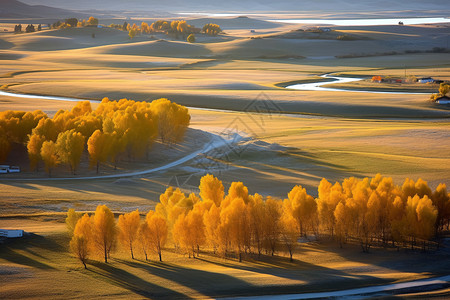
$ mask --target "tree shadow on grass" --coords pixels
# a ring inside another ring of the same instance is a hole
[[[98,269],[89,268],[88,270],[96,277],[109,282],[115,285],[126,289],[143,297],[154,299],[154,298],[181,299],[189,298],[189,296],[183,294],[173,290],[152,283],[134,275],[122,269],[111,266],[113,265],[94,261],[88,263]]]
[[[44,261],[49,259],[42,255],[37,251],[35,251],[36,248],[40,248],[55,251],[64,251],[63,247],[54,241],[48,238],[34,234],[30,234],[28,235],[16,240],[7,240],[0,248],[0,257],[3,259],[16,264],[24,265],[41,269],[54,269],[53,267],[43,262]],[[31,256],[19,253],[21,252],[28,252]],[[38,260],[32,257],[32,256],[40,258],[42,260]]]
[[[198,292],[203,295],[211,297],[229,295],[254,293],[257,289],[257,287],[248,282],[232,276],[215,272],[211,272],[203,270],[199,270],[165,262],[157,262],[134,260],[135,261],[122,260],[118,260],[122,263],[134,268],[139,268],[146,271],[150,274],[176,282],[181,285],[188,287]]]
[[[374,246],[369,250],[369,253],[362,253],[360,246],[349,243],[348,244],[344,244],[342,249],[338,249],[337,245],[335,250],[340,256],[347,260],[365,264],[370,264],[379,268],[391,270],[395,273],[428,273],[435,276],[448,275],[450,268],[450,258],[449,254],[441,250],[432,250],[425,252],[418,250],[411,250],[408,248],[403,248],[398,250],[386,244],[386,247]]]
[[[197,258],[203,261],[223,267],[235,269],[262,274],[283,278],[290,280],[300,280],[307,283],[290,284],[275,286],[259,286],[251,292],[254,295],[263,295],[278,294],[297,293],[317,291],[329,291],[345,289],[377,284],[383,284],[390,281],[367,275],[357,275],[338,270],[312,264],[294,258],[294,262],[290,262],[289,257],[272,256],[262,255],[258,261],[253,260],[240,263],[233,260],[218,260],[209,256],[203,255],[203,257]]]

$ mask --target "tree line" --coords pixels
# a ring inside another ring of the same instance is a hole
[[[342,244],[352,239],[357,241],[366,253],[374,242],[400,246],[408,242],[412,244],[429,240],[450,227],[450,197],[445,184],[440,184],[433,192],[425,181],[406,179],[402,186],[394,185],[392,178],[378,174],[372,178],[359,179],[352,177],[333,184],[323,178],[318,187],[318,197],[314,198],[300,185],[293,187],[284,200],[249,193],[247,187],[241,182],[233,182],[226,195],[221,181],[210,174],[200,178],[199,195],[193,193],[187,195],[177,188],[169,187],[160,197],[159,203],[142,219],[138,210],[120,215],[117,224],[112,212],[105,206],[99,206],[93,215],[81,214],[69,209],[66,222],[72,235],[70,248],[86,267],[86,260],[92,256],[103,257],[106,263],[117,242],[120,247],[129,251],[132,260],[139,251],[147,261],[149,252],[156,253],[162,261],[162,252],[168,242],[180,253],[194,258],[200,256],[200,249],[207,250],[224,257],[234,257],[241,261],[244,254],[273,255],[281,251],[288,252],[291,262],[300,237],[308,235],[327,236],[337,240]]]
[[[165,20],[159,20],[149,24],[143,21],[140,26],[134,23],[132,25],[127,22],[124,22],[123,25],[117,24],[111,24],[110,27],[113,28],[126,31],[128,32],[131,39],[140,34],[165,33],[165,34],[176,38],[180,38],[186,39],[190,37],[188,41],[193,43],[195,40],[195,34],[203,33],[208,35],[215,36],[222,32],[220,26],[216,24],[207,24],[202,28],[198,28],[192,25],[190,25],[184,20],[175,20],[171,21]]]
[[[113,23],[108,26],[111,28],[126,31],[131,39],[140,34],[164,33],[173,37],[186,39],[190,42],[195,42],[195,34],[203,33],[212,36],[216,36],[223,32],[219,25],[211,23],[203,25],[203,28],[198,28],[192,25],[190,25],[184,20],[159,20],[149,24],[143,21],[140,26],[135,23],[131,24],[125,21],[123,24],[115,24]],[[62,21],[61,20],[57,21],[51,25],[48,25],[49,28],[58,29],[78,27],[82,27],[99,26],[99,20],[92,16],[87,20],[79,20],[76,18],[69,18]],[[20,30],[16,25],[15,32],[21,32],[21,26]]]
[[[49,28],[56,29],[70,28],[79,27],[97,27],[99,23],[98,19],[92,16],[88,18],[88,20],[84,19],[70,18],[63,20],[64,21],[59,20],[53,23],[51,26],[49,24]]]
[[[39,110],[33,112],[11,111],[0,112],[0,162],[5,161],[13,145],[27,148],[31,170],[37,169],[40,162],[43,161],[47,172],[50,176],[52,169],[60,164],[67,164],[71,171],[75,173],[83,154],[87,149],[91,166],[96,166],[98,172],[100,164],[107,162],[117,163],[121,156],[127,155],[132,158],[140,158],[148,155],[151,145],[159,138],[163,144],[172,144],[181,141],[190,122],[190,116],[187,108],[163,98],[150,102],[138,102],[126,99],[115,101],[104,98],[96,110],[92,110],[90,102],[86,101],[79,102],[70,110],[60,110],[51,118]]]
[[[42,29],[42,25],[40,24],[37,25],[37,27],[32,24],[30,24],[26,26],[25,31],[27,33],[35,32],[37,31],[41,31]],[[20,24],[16,25],[15,25],[14,29],[14,33],[23,33],[22,29],[22,25]]]

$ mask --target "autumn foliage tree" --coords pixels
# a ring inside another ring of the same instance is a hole
[[[108,136],[100,130],[96,130],[89,138],[87,142],[87,145],[90,158],[90,165],[93,166],[95,165],[97,174],[99,173],[99,169],[100,163],[106,162],[108,158],[110,148],[107,142]]]
[[[162,250],[166,243],[168,235],[168,228],[166,219],[160,215],[157,214],[153,211],[151,211],[147,214],[145,222],[145,226],[147,226],[147,230],[142,231],[147,234],[147,237],[149,244],[151,250],[158,254],[159,260],[162,261]]]
[[[190,116],[186,107],[177,104],[167,99],[162,98],[154,101],[151,104],[151,108],[155,115],[157,121],[158,127],[158,133],[163,143],[172,144],[181,141],[190,122]]]
[[[70,249],[75,256],[79,259],[84,266],[85,269],[88,269],[86,264],[87,260],[91,253],[92,245],[93,238],[92,233],[93,232],[91,219],[87,213],[80,218],[78,220],[74,229],[72,238],[70,242]]]
[[[137,210],[130,213],[126,213],[119,216],[118,223],[119,234],[118,235],[121,245],[125,248],[129,249],[132,259],[134,259],[134,254],[133,250],[137,241],[138,237],[138,232],[140,225],[140,215],[138,210]]]
[[[40,155],[41,157],[44,162],[47,173],[51,176],[51,172],[53,168],[60,164],[60,159],[58,155],[58,149],[56,144],[52,141],[44,141],[41,148]]]
[[[215,36],[216,36],[223,31],[222,30],[219,25],[212,23],[208,23],[203,26],[202,31],[203,32],[208,35]]]
[[[104,98],[96,110],[93,110],[89,101],[80,101],[70,110],[60,110],[51,118],[39,110],[32,112],[11,111],[0,112],[0,163],[6,160],[12,147],[22,147],[27,150],[30,163],[30,170],[38,169],[40,161],[44,161],[47,172],[51,174],[52,169],[61,164],[69,166],[71,172],[75,174],[86,149],[89,154],[91,167],[96,166],[97,174],[100,165],[110,161],[116,166],[120,159],[126,157],[130,159],[149,157],[150,149],[158,137],[165,143],[170,144],[177,143],[182,140],[190,121],[190,116],[187,108],[165,99],[159,99],[152,102],[138,102],[126,99],[115,101]]]
[[[57,151],[60,158],[63,163],[68,163],[73,174],[75,174],[77,168],[80,163],[81,159],[81,155],[83,154],[85,142],[85,138],[80,132],[76,132],[74,128],[71,130],[65,131],[59,134],[56,143]]]
[[[315,200],[300,184],[293,187],[284,200],[249,193],[248,188],[241,182],[232,182],[226,195],[221,180],[211,175],[206,175],[200,181],[200,197],[193,193],[186,195],[181,190],[170,187],[160,196],[160,201],[153,210],[149,211],[145,219],[141,221],[138,210],[121,215],[116,229],[114,215],[106,206],[98,206],[94,215],[90,217],[86,214],[82,217],[70,209],[66,221],[70,232],[74,228],[70,246],[73,253],[84,263],[91,253],[102,254],[106,263],[117,236],[120,242],[134,259],[138,245],[147,259],[150,252],[156,253],[162,262],[162,252],[168,240],[172,242],[175,250],[194,258],[200,256],[200,249],[211,249],[214,254],[219,254],[226,258],[233,257],[241,261],[248,255],[273,255],[284,248],[292,261],[299,245],[299,238],[305,239],[312,235],[328,236],[337,239],[342,247],[345,242],[359,243],[365,253],[374,245],[409,245],[413,247],[419,245],[424,249],[429,241],[441,230],[448,226],[450,213],[450,198],[445,185],[440,184],[433,193],[426,181],[406,179],[403,185],[395,185],[391,177],[377,176],[363,179],[351,177],[332,184],[323,178],[318,188],[318,196]]]
[[[104,257],[104,262],[107,263],[111,252],[116,243],[117,231],[114,215],[109,208],[105,205],[99,205],[96,210],[94,215],[92,217],[92,243],[97,252]]]

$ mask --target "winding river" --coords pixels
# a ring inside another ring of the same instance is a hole
[[[416,94],[420,95],[425,94],[429,94],[431,93],[411,92],[403,92],[381,91],[359,90],[330,88],[323,87],[324,85],[342,83],[347,83],[359,81],[364,80],[361,78],[357,78],[343,77],[333,76],[329,74],[326,74],[319,77],[331,79],[334,81],[327,81],[310,83],[298,84],[294,84],[285,87],[288,89],[308,91],[321,91],[344,92],[356,92],[363,93],[386,94]]]
[[[343,92],[373,93],[378,94],[401,94],[410,95],[414,94],[421,95],[429,94],[431,93],[409,92],[378,91],[368,90],[344,89],[322,87],[325,85],[332,84],[356,82],[363,80],[363,78],[341,77],[327,74],[319,76],[323,78],[332,79],[332,81],[324,81],[309,83],[305,83],[289,85],[285,87],[286,89],[308,91],[320,91]],[[78,102],[87,100],[93,103],[100,103],[100,100],[91,100],[78,98],[68,97],[54,96],[38,95],[8,92],[0,90],[0,96],[5,96],[21,98],[29,98],[46,100]],[[189,109],[220,112],[241,112],[239,111],[224,109],[218,109],[195,107],[191,107],[187,106]]]

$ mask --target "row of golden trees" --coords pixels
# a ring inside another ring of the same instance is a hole
[[[450,198],[445,185],[441,183],[433,193],[425,181],[420,179],[416,182],[407,178],[402,186],[394,185],[392,178],[378,175],[370,179],[347,178],[341,183],[332,184],[323,178],[318,188],[318,197],[314,198],[300,186],[295,186],[284,200],[249,194],[246,186],[241,182],[233,182],[226,195],[221,181],[212,175],[207,175],[201,178],[199,189],[199,196],[193,193],[186,195],[178,189],[169,188],[160,197],[160,201],[152,211],[142,221],[138,210],[120,215],[116,226],[113,215],[106,206],[99,206],[93,216],[78,214],[70,210],[66,221],[74,234],[71,243],[72,250],[84,264],[88,254],[103,254],[106,263],[116,238],[122,247],[130,251],[131,257],[134,258],[136,249],[140,249],[146,259],[149,251],[157,253],[160,259],[167,240],[171,242],[176,250],[191,257],[200,256],[200,249],[209,248],[212,252],[225,256],[233,255],[241,261],[243,254],[249,253],[274,255],[278,250],[288,252],[291,260],[300,237],[311,234],[332,236],[342,242],[348,239],[355,239],[361,244],[363,251],[368,251],[373,242],[402,243],[406,241],[429,240],[449,225],[450,217]],[[109,235],[107,243],[105,235]]]
[[[70,18],[66,19],[63,21],[57,21],[50,26],[49,24],[49,28],[57,29],[70,28],[79,27],[94,26],[98,26],[99,22],[97,18],[91,16],[88,20],[84,19],[83,20],[79,20],[76,18]]]
[[[197,34],[202,32],[208,35],[215,36],[222,32],[220,26],[216,24],[207,24],[201,29],[189,24],[184,20],[175,20],[171,21],[159,20],[149,24],[143,21],[140,26],[133,24],[125,23],[122,28],[129,32],[129,36],[132,38],[139,34],[148,34],[160,32],[177,37],[181,36],[184,38],[192,34]],[[122,27],[115,24],[111,24],[110,27],[115,28],[119,28]]]
[[[92,109],[89,101],[78,102],[72,110],[60,110],[51,118],[41,111],[30,112],[8,111],[0,112],[0,161],[6,160],[12,144],[21,145],[26,145],[29,157],[31,169],[37,168],[39,162],[43,161],[49,174],[54,167],[60,164],[67,164],[74,173],[81,161],[82,154],[87,150],[89,154],[91,166],[97,166],[97,173],[100,164],[108,161],[116,163],[122,155],[139,158],[146,155],[154,141],[158,138],[164,143],[171,144],[181,141],[190,121],[190,116],[187,108],[163,98],[150,102],[140,102],[124,99],[114,102],[105,97],[95,111]]]

